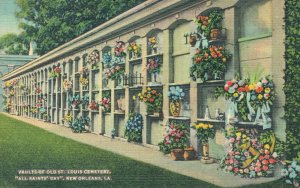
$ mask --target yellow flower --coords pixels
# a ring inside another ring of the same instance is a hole
[[[260,95],[259,93],[258,98],[260,101],[263,97],[263,95],[261,94]]]
[[[131,97],[134,99],[132,100],[136,100],[136,96]]]
[[[209,124],[209,128],[213,128],[213,125]]]
[[[147,98],[151,98],[151,94],[147,94]]]
[[[255,86],[252,84],[249,85],[249,90],[254,90]]]
[[[235,92],[233,95],[234,97],[238,97],[238,93]]]
[[[237,137],[241,137],[241,132],[237,132],[236,135]]]
[[[270,88],[266,88],[265,91],[265,93],[270,93],[271,89]]]
[[[146,89],[149,91],[152,89],[149,87]]]

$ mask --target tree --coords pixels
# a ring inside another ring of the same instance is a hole
[[[23,32],[19,34],[19,35],[11,33],[6,34],[0,37],[0,50],[3,50],[6,54],[21,55],[28,55],[30,41],[25,32]]]
[[[17,4],[20,8],[16,16],[22,20],[20,27],[26,32],[26,36],[37,43],[37,53],[41,55],[61,45],[99,25],[125,11],[146,0],[16,0]]]

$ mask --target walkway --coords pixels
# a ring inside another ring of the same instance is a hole
[[[102,149],[106,150],[140,161],[166,169],[184,175],[212,183],[224,187],[236,187],[244,185],[254,184],[258,184],[273,181],[277,178],[269,178],[247,179],[232,175],[221,170],[217,170],[219,164],[202,164],[199,160],[189,161],[172,161],[169,157],[164,155],[160,152],[156,150],[139,145],[133,144],[110,138],[90,133],[84,133],[78,134],[74,133],[68,128],[63,126],[47,123],[38,120],[12,115],[8,115],[11,117],[36,126],[60,136],[61,136],[80,142]]]

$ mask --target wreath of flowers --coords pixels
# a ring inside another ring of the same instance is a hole
[[[136,43],[137,42],[130,42],[127,48],[127,51],[132,54],[131,57],[131,59],[133,55],[134,56],[140,57],[141,55],[141,45]]]
[[[275,134],[270,130],[259,134],[256,129],[243,129],[234,127],[236,128],[230,128],[228,133],[226,135],[227,140],[228,138],[228,143],[231,148],[227,154],[221,162],[221,167],[226,171],[243,177],[247,177],[252,178],[264,176],[270,176],[270,173],[276,163],[281,162],[281,158],[284,152],[284,148],[283,143],[276,139]]]
[[[184,123],[185,122],[179,121],[170,121],[168,124],[168,125],[164,134],[164,138],[163,141],[158,144],[158,145],[160,149],[163,153],[168,154],[170,153],[172,149],[183,149],[187,146],[188,142],[188,137],[189,133],[187,127],[189,126]]]
[[[126,121],[125,128],[125,137],[127,137],[127,141],[129,142],[131,141],[141,143],[142,141],[142,136],[143,122],[143,118],[141,114],[137,113],[132,113],[131,115],[130,113],[128,120]]]
[[[219,79],[223,77],[226,71],[227,67],[227,63],[230,58],[231,58],[231,54],[222,46],[218,47],[216,46],[212,46],[201,50],[196,48],[196,52],[193,58],[193,64],[190,70],[190,76],[195,82],[197,78],[199,78],[205,81],[211,79],[208,74],[211,73],[214,75],[214,79]]]
[[[96,69],[98,67],[98,63],[100,59],[99,53],[97,51],[93,51],[90,55],[89,53],[88,60],[88,61],[91,67],[91,69]]]
[[[162,94],[160,93],[156,90],[149,87],[148,88],[144,90],[138,94],[139,100],[145,103],[147,107],[147,113],[150,114],[157,113],[161,112],[162,108],[162,104],[163,98]]]

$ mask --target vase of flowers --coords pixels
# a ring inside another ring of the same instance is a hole
[[[127,48],[127,50],[130,54],[130,59],[136,59],[136,58],[141,56],[141,45],[139,45],[135,42],[130,42]]]
[[[210,160],[209,153],[209,149],[208,140],[209,138],[213,139],[215,135],[215,131],[213,127],[213,125],[204,123],[198,123],[200,124],[193,125],[192,128],[196,130],[196,135],[198,139],[202,145],[202,161],[205,163],[209,163],[214,161]]]
[[[148,40],[148,46],[149,46],[151,50],[151,54],[157,54],[158,45],[158,41],[156,37],[152,36],[154,37],[150,37]]]
[[[106,91],[108,92],[103,92],[102,96],[102,100],[100,101],[100,105],[102,109],[102,112],[107,113],[109,113],[111,110],[111,96],[110,91]]]
[[[162,104],[163,98],[161,93],[154,89],[151,89],[149,86],[148,88],[144,90],[140,93],[138,95],[140,101],[145,102],[145,103],[147,107],[147,113],[150,115],[154,113],[160,113],[162,109]]]
[[[177,117],[180,115],[181,107],[181,101],[185,95],[185,94],[182,88],[178,86],[171,86],[168,95],[170,99],[170,111],[172,116]]]
[[[151,82],[154,83],[161,81],[158,78],[158,74],[160,73],[161,63],[161,58],[159,57],[154,57],[156,58],[152,58],[148,59],[147,68],[146,66],[148,73],[152,74],[151,75]]]

